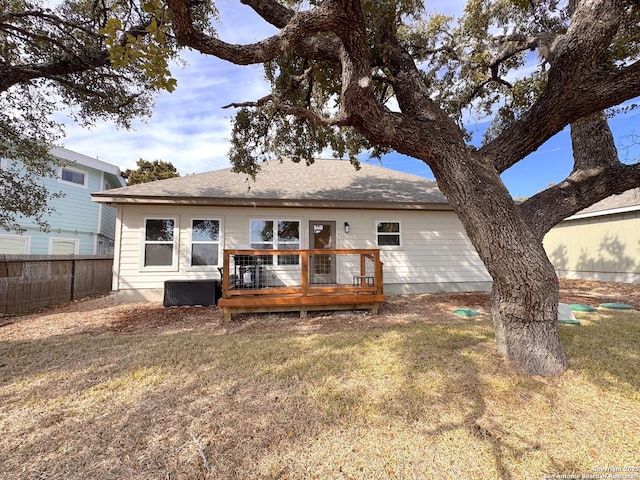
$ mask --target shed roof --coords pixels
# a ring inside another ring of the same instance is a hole
[[[230,168],[141,184],[100,192],[93,195],[94,201],[116,203],[154,203],[201,205],[308,207],[343,208],[398,208],[421,209],[450,209],[447,200],[439,190],[436,181],[362,162],[360,170],[356,170],[347,160],[316,160],[310,166],[285,160],[265,162],[261,166],[261,170],[254,181],[245,175],[232,172]]]
[[[568,219],[575,219],[621,213],[640,210],[640,188],[636,188],[617,195],[613,195],[602,200],[581,211]]]

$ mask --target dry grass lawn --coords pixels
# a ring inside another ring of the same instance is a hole
[[[302,320],[295,315],[242,315],[223,326],[218,308],[164,308],[153,304],[115,305],[109,296],[21,317],[0,318],[0,473],[2,479],[532,479],[561,474],[590,475],[613,472],[598,469],[627,468],[627,478],[640,478],[640,312],[603,309],[595,313],[578,313],[582,326],[559,325],[561,338],[571,361],[571,369],[560,378],[547,379],[526,376],[496,353],[486,294],[401,296],[388,299],[379,316],[356,312],[321,313]],[[564,282],[563,300],[597,305],[604,301],[622,301],[640,308],[639,287]],[[450,312],[462,306],[481,310],[482,316],[467,320]]]

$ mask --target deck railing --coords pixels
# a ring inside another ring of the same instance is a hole
[[[309,309],[358,308],[369,308],[376,310],[379,303],[384,302],[383,287],[383,271],[378,249],[283,249],[279,250],[224,250],[222,277],[222,296],[218,303],[225,309],[225,317],[230,318],[231,312],[254,311],[299,310],[303,316]]]

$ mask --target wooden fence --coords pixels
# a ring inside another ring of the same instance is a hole
[[[95,295],[104,294],[111,292],[113,256],[35,255],[0,255],[0,315],[18,314],[47,307],[53,306]]]

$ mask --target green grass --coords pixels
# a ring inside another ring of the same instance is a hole
[[[509,479],[542,478],[546,474],[593,474],[596,467],[640,467],[640,315],[636,312],[578,313],[582,326],[560,326],[560,334],[573,368],[560,378],[527,377],[495,353],[492,328],[487,319],[449,324],[426,323],[323,334],[273,333],[214,335],[181,331],[161,334],[84,334],[51,336],[28,340],[3,340],[0,346],[0,466],[4,478],[179,479],[209,478],[372,479]]]

